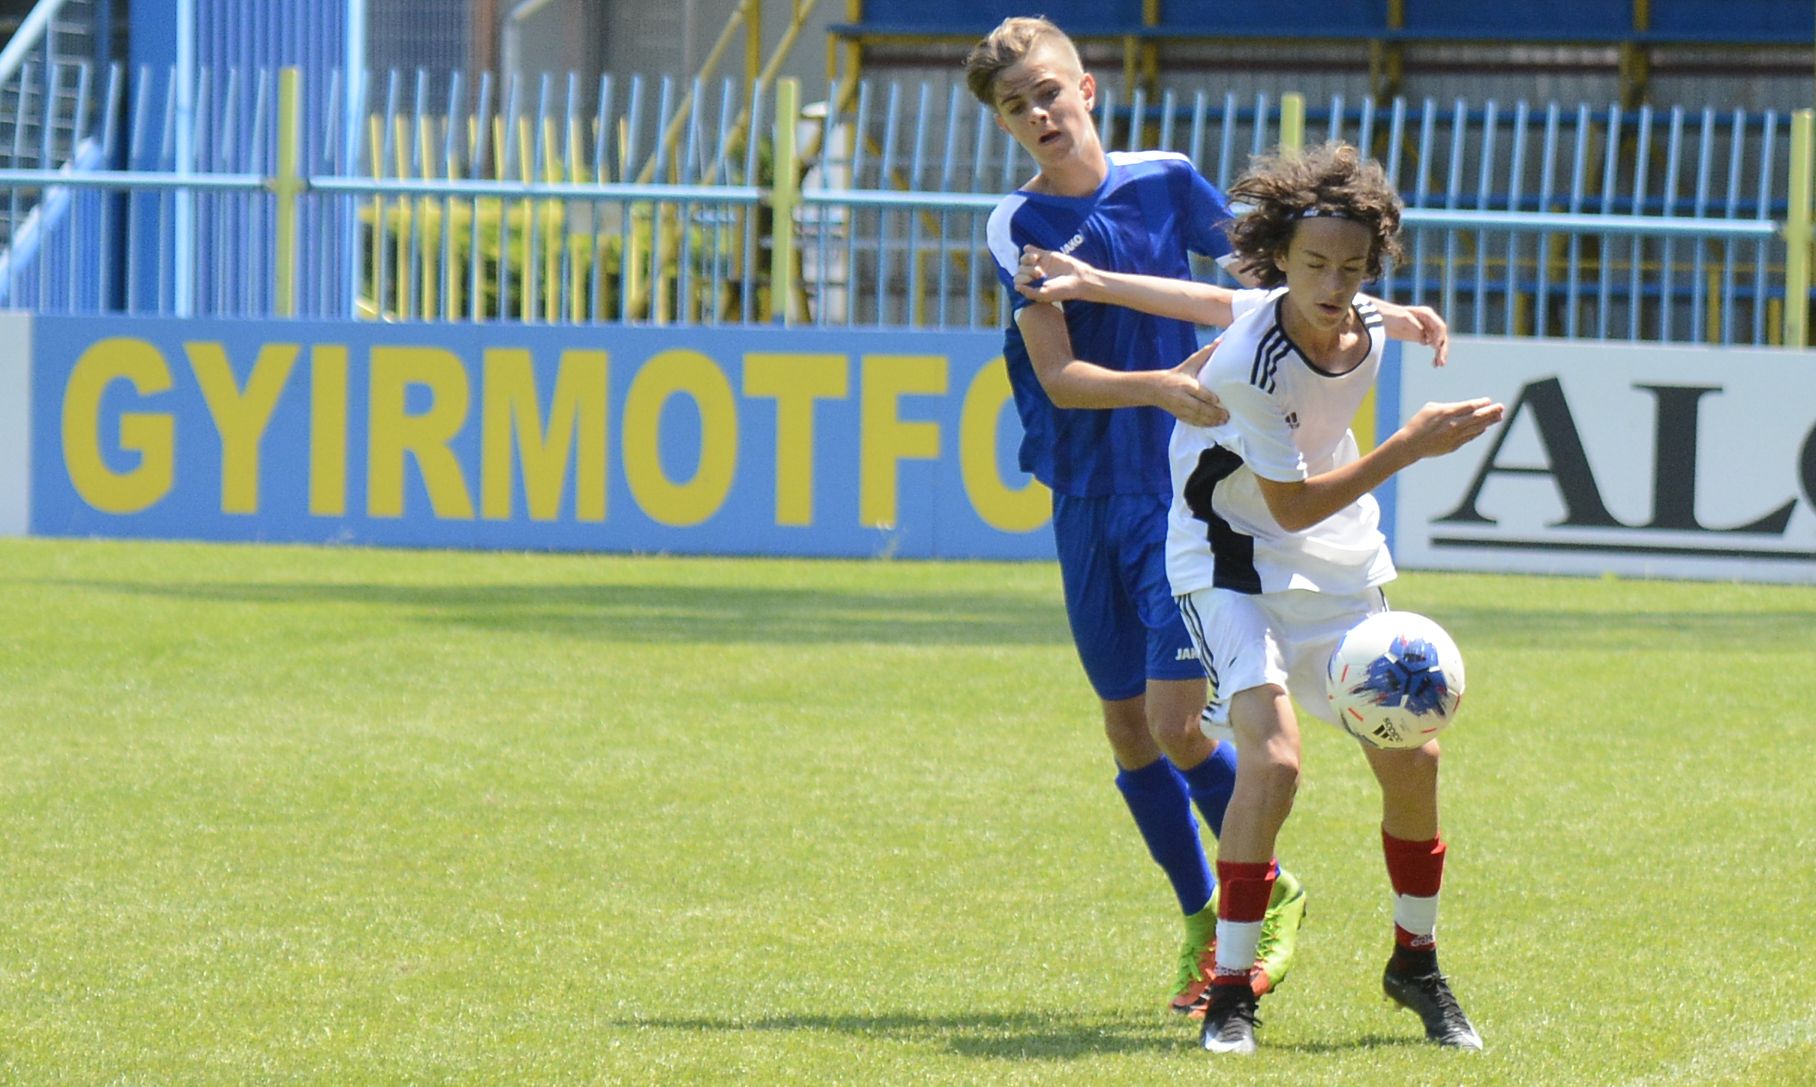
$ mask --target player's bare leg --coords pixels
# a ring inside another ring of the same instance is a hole
[[[1219,836],[1230,795],[1229,769],[1234,763],[1234,750],[1219,751],[1219,743],[1206,735],[1201,723],[1208,686],[1203,680],[1154,680],[1148,681],[1145,707],[1148,727],[1159,748],[1187,780],[1202,817]],[[1303,887],[1293,875],[1281,870],[1276,881],[1258,947],[1252,984],[1259,995],[1279,986],[1290,970],[1306,908]],[[1216,899],[1214,895],[1203,910],[1187,916],[1185,937],[1180,950],[1170,1008],[1179,1013],[1201,1018],[1206,1007],[1215,947]],[[1221,791],[1213,784],[1221,778]]]
[[[1208,692],[1206,682],[1201,678],[1189,680],[1148,680],[1144,709],[1146,728],[1161,751],[1181,770],[1198,765],[1211,756],[1218,743],[1205,734],[1200,724]]]
[[[1219,861],[1258,863],[1271,861],[1278,832],[1291,810],[1300,772],[1300,732],[1289,698],[1282,688],[1269,684],[1236,693],[1231,700],[1230,719],[1241,755],[1236,786],[1219,844]]]
[[[1437,837],[1439,828],[1438,801],[1439,743],[1434,740],[1419,748],[1407,750],[1388,750],[1363,746],[1364,753],[1381,788],[1384,831],[1393,837],[1406,840],[1421,841]]]
[[[1251,986],[1251,966],[1258,953],[1264,917],[1276,884],[1275,841],[1294,803],[1300,768],[1299,729],[1285,690],[1268,684],[1237,692],[1230,701],[1230,721],[1241,753],[1235,791],[1228,809],[1219,848],[1217,869],[1221,895],[1217,933],[1216,965],[1201,1037],[1202,1048],[1219,1053],[1251,1053],[1255,1049],[1254,1030],[1260,1024],[1255,1014],[1258,996]]]

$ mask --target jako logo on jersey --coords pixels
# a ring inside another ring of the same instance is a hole
[[[1296,412],[1289,412],[1285,417],[1285,423],[1292,429],[1298,429],[1300,425]]]
[[[1082,233],[1076,234],[1057,251],[1063,255],[1068,255],[1081,245],[1083,244],[1084,240]]]
[[[1195,660],[1199,659],[1199,654],[1195,646],[1176,649],[1175,661]]]

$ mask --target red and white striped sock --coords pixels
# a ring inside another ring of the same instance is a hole
[[[1435,951],[1435,933],[1446,846],[1441,836],[1425,841],[1411,841],[1393,837],[1384,831],[1382,837],[1387,869],[1394,894],[1394,914],[1396,946],[1413,952]]]
[[[1215,971],[1213,985],[1248,985],[1251,970],[1254,966],[1262,924],[1271,896],[1277,869],[1274,862],[1246,863],[1218,861],[1217,874],[1220,887]]]

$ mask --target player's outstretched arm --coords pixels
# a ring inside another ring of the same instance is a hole
[[[1447,323],[1433,308],[1425,306],[1404,306],[1374,298],[1374,303],[1383,320],[1383,332],[1392,339],[1418,343],[1433,348],[1433,366],[1444,366],[1447,361],[1449,340]]]
[[[1015,279],[1016,290],[1029,299],[1041,302],[1057,302],[1076,299],[1118,305],[1166,317],[1225,327],[1233,320],[1231,288],[1196,281],[1104,271],[1074,257],[1030,245],[1024,247]]]
[[[1276,521],[1289,532],[1303,531],[1351,504],[1386,481],[1394,473],[1422,459],[1444,455],[1477,438],[1504,416],[1504,405],[1485,398],[1453,403],[1428,403],[1390,437],[1368,453],[1343,467],[1302,481],[1283,482],[1257,477],[1263,497]]]
[[[1198,374],[1215,345],[1201,350],[1171,369],[1125,371],[1112,369],[1074,357],[1064,315],[1052,305],[1031,305],[1018,310],[1016,319],[1036,374],[1045,392],[1056,407],[1072,409],[1154,406],[1193,426],[1216,426],[1228,420],[1228,414],[1214,393],[1200,385]]]

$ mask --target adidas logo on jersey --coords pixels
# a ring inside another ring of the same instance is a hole
[[[1288,412],[1284,420],[1288,427],[1295,430],[1299,428],[1300,424],[1296,412]]]

